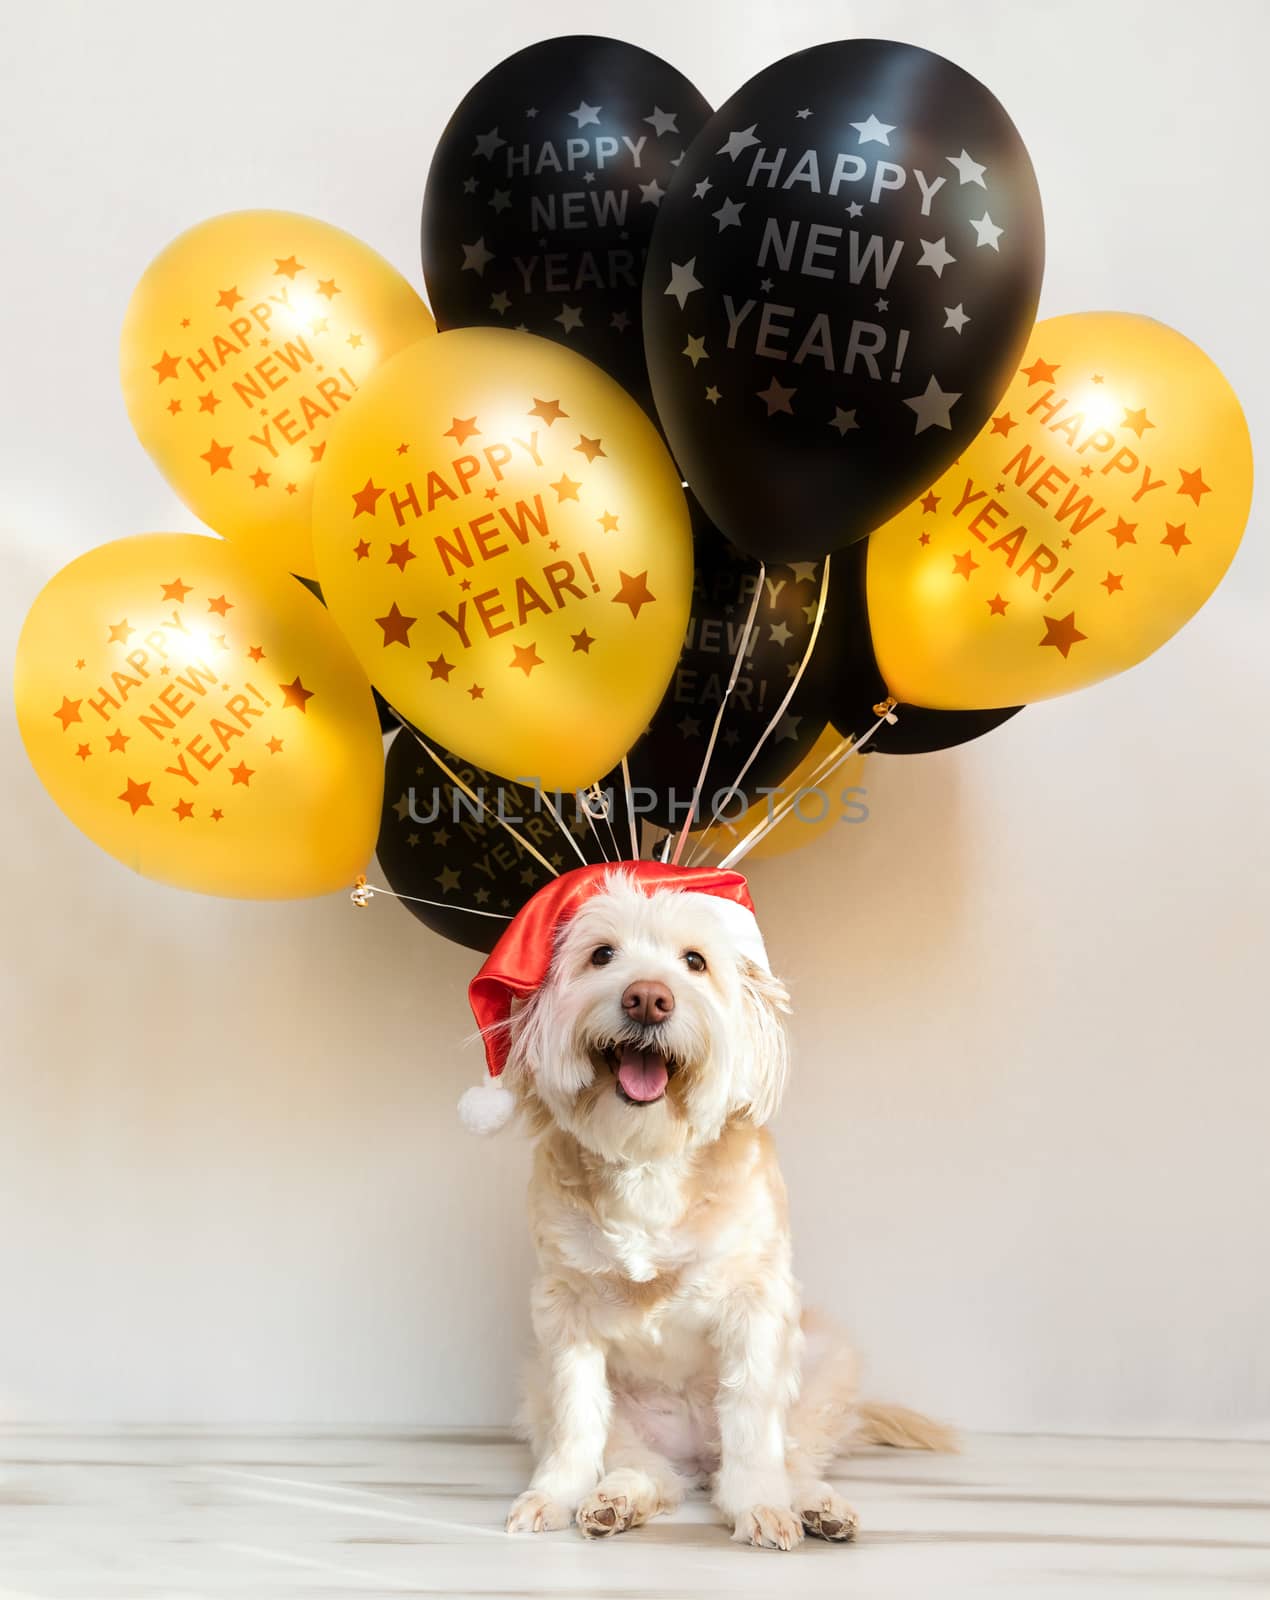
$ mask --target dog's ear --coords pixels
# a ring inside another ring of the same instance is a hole
[[[789,1045],[784,1019],[791,1009],[790,996],[784,984],[763,967],[745,958],[741,964],[741,985],[744,1005],[745,1043],[749,1059],[746,1064],[747,1115],[757,1126],[766,1123],[775,1113],[782,1097],[789,1069]]]

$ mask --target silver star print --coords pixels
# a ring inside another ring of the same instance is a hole
[[[872,112],[865,121],[849,124],[857,130],[859,144],[874,142],[889,146],[889,133],[894,130],[896,125],[888,125],[880,122]]]
[[[483,236],[470,245],[462,245],[464,259],[461,270],[471,270],[482,276],[486,266],[494,257],[494,253],[486,248]]]
[[[769,278],[764,278],[760,283],[759,287],[761,292],[766,293],[770,292],[773,287],[773,281]]]
[[[713,184],[707,179],[702,179],[696,185],[693,192],[695,198],[704,198],[711,189]]]
[[[793,415],[791,401],[796,392],[796,388],[787,388],[781,385],[773,375],[766,390],[757,392],[757,397],[765,402],[768,418],[778,412],[784,412]]]
[[[864,208],[860,202],[853,202],[846,207],[847,216],[854,219],[861,216]]]
[[[658,207],[666,192],[654,178],[647,184],[638,185],[641,192],[641,204],[651,204]]]
[[[491,197],[489,203],[491,207],[496,213],[500,213],[508,208],[511,203],[511,195],[510,191],[495,189]]]
[[[628,314],[623,311],[619,311],[612,314],[610,325],[613,329],[619,332],[624,332],[630,324],[630,319]]]
[[[975,162],[963,147],[959,157],[947,157],[946,160],[958,171],[959,185],[974,183],[986,189],[984,180],[985,166]]]
[[[1004,230],[992,222],[989,212],[985,212],[981,219],[971,219],[971,226],[975,229],[977,247],[989,246],[1000,253],[998,241]]]
[[[671,263],[671,279],[664,291],[665,294],[675,296],[682,311],[689,295],[703,287],[695,275],[695,256],[684,263]]]
[[[920,240],[922,253],[917,263],[918,267],[926,266],[932,269],[937,276],[941,276],[944,267],[955,262],[956,258],[946,249],[945,236],[935,241]]]
[[[834,415],[828,424],[844,436],[847,432],[858,429],[859,425],[857,421],[855,408],[848,410],[835,407]]]
[[[490,897],[490,892],[482,886],[474,891],[473,898],[477,905],[483,905],[487,903]]]
[[[684,739],[701,736],[701,724],[698,719],[685,715],[676,726]]]
[[[790,562],[790,570],[794,573],[794,582],[816,582],[818,563],[811,561]]]
[[[875,302],[875,310],[880,313],[887,311],[889,307],[889,301],[884,297],[879,297]]]
[[[477,191],[478,181],[475,177],[470,177],[464,181],[463,188],[464,194],[471,194]]]
[[[476,143],[473,155],[491,159],[497,150],[508,142],[500,137],[497,126],[487,133],[477,136]]]
[[[676,120],[677,114],[673,113],[662,112],[658,106],[654,106],[653,112],[642,120],[653,127],[659,138],[667,132],[678,132]]]
[[[951,429],[951,408],[961,397],[960,393],[950,393],[942,391],[935,377],[931,376],[922,395],[904,399],[903,403],[914,411],[916,419],[915,433],[919,434],[929,427],[934,426]]]
[[[797,120],[805,120],[813,114],[809,108],[799,109],[795,114]]]
[[[966,323],[971,319],[964,311],[963,305],[960,301],[955,307],[944,307],[945,315],[945,321],[944,328],[953,330],[960,334]]]
[[[730,226],[739,226],[741,221],[741,212],[744,206],[745,202],[738,203],[726,198],[723,205],[716,211],[712,215],[718,224],[718,229],[720,233]]]
[[[758,144],[759,140],[755,136],[757,124],[753,124],[743,130],[730,132],[727,142],[715,153],[721,155],[727,154],[735,163],[736,158],[746,149]]]
[[[561,312],[553,319],[561,325],[564,332],[568,333],[578,327],[582,326],[582,317],[580,308],[567,305],[562,306]]]
[[[500,291],[491,296],[490,309],[501,315],[505,314],[510,306],[510,297],[505,291]]]
[[[769,625],[770,641],[783,646],[787,644],[792,636],[791,630],[783,620],[781,623]]]
[[[797,740],[799,725],[803,719],[801,715],[793,715],[787,712],[780,718],[774,733],[774,738],[778,742],[788,739]]]
[[[599,125],[599,113],[602,107],[590,105],[583,99],[577,108],[567,114],[575,119],[578,129],[589,124]]]

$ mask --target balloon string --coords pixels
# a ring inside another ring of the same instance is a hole
[[[814,788],[836,770],[846,756],[859,747],[853,736],[846,736],[827,753],[799,785],[793,797],[787,794],[774,805],[770,814],[774,825],[787,815],[798,795]],[[744,813],[735,820],[720,818],[718,824],[720,831],[728,835],[731,842],[735,843],[749,834],[741,834],[737,824],[743,819]]]
[[[597,786],[593,785],[588,790],[575,796],[575,804],[585,817],[598,850],[605,861],[611,860],[595,821],[591,808],[591,801],[597,797]]]
[[[359,908],[365,907],[376,893],[403,900],[465,915],[473,915],[511,921],[511,915],[507,913],[485,911],[470,907],[403,894],[386,887],[368,883],[363,876],[359,876],[350,897]]]
[[[622,855],[611,821],[608,795],[600,789],[598,780],[586,793],[587,801],[593,800],[599,806],[599,814],[604,823],[613,851],[612,860],[621,861]],[[587,814],[589,819],[592,814],[588,806]],[[597,843],[601,842],[597,833]],[[599,847],[604,851],[602,842]]]
[[[831,558],[828,554],[825,558],[816,611],[808,644],[787,691],[730,788],[729,793],[738,790],[768,739],[779,724],[807,669],[817,642],[825,610],[829,583]],[[710,821],[699,836],[687,865],[692,863],[717,821],[717,816],[712,813]]]
[[[562,833],[584,867],[592,864],[588,861],[584,852],[579,845],[572,831],[565,822],[562,814],[552,801],[546,791],[541,789],[537,791],[559,826]]]
[[[630,837],[631,851],[630,860],[640,860],[640,849],[633,803],[633,791],[628,760],[625,754],[620,761],[623,779]]]
[[[766,575],[766,563],[760,562],[755,590],[732,666],[730,676],[716,713],[703,760],[693,791],[691,804],[675,844],[672,863],[678,865],[687,837],[697,815],[697,809],[715,747],[722,721],[745,658]]]
[[[877,719],[858,740],[845,740],[820,763],[806,787],[830,777],[851,755],[859,753],[871,740],[883,725],[897,723],[896,703],[891,697],[873,708],[878,714]],[[740,840],[718,863],[719,870],[731,867],[744,858],[765,835],[781,823],[797,803],[802,792],[802,787],[774,809],[771,815],[763,819]]]
[[[427,742],[416,727],[391,708],[418,743],[456,788],[466,795],[481,811],[492,816],[510,835],[518,846],[539,862],[554,877],[559,875],[557,869],[499,813],[502,807],[491,813],[485,803],[474,792],[440,757]]]

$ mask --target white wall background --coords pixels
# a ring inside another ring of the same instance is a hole
[[[1270,1433],[1268,923],[1267,532],[1263,491],[1242,553],[1208,609],[1152,662],[1105,686],[1034,709],[983,743],[871,773],[872,822],[752,874],[771,945],[798,994],[799,1067],[779,1124],[809,1296],[848,1317],[868,1358],[873,1388],[983,1428]],[[526,1152],[506,1139],[476,1146],[458,1132],[451,1107],[477,1070],[463,994],[474,961],[383,901],[356,915],[344,900],[263,906],[185,896],[134,878],[73,831],[43,794],[22,753],[7,700],[3,708],[4,993],[0,1109],[0,1419],[498,1423],[510,1415],[528,1272],[520,1211]],[[115,381],[118,326],[133,283],[152,254],[193,219],[253,204],[309,211],[362,235],[418,283],[417,215],[430,149],[461,92],[498,58],[548,32],[610,31],[668,55],[717,102],[768,60],[824,38],[880,32],[945,52],[992,86],[1018,121],[1041,177],[1050,244],[1042,314],[1117,306],[1177,324],[1224,366],[1264,447],[1268,434],[1264,65],[1270,16],[1259,0],[1068,0],[1062,7],[979,0],[858,3],[406,4],[401,0],[43,3],[5,9],[0,409],[5,660],[30,599],[58,566],[95,543],[144,529],[194,527],[131,436]]]

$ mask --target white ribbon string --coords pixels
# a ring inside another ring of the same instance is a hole
[[[760,561],[755,590],[732,666],[730,676],[716,713],[704,756],[693,792],[691,804],[674,847],[673,864],[678,865],[687,837],[697,819],[697,809],[715,747],[722,721],[746,656],[755,619],[765,580],[766,565]]]
[[[886,709],[857,741],[846,740],[819,764],[812,779],[789,796],[742,838],[718,863],[719,869],[727,869],[743,859],[765,835],[781,823],[797,803],[804,789],[827,779],[852,755],[860,752],[884,724],[894,723],[899,719],[891,704]]]
[[[575,796],[575,805],[585,817],[601,858],[607,862],[611,859],[605,846],[595,821],[590,805],[592,791],[588,790],[584,793]]]
[[[556,821],[566,839],[574,851],[583,866],[591,865],[577,841],[572,831],[565,822],[562,814],[554,804],[545,790],[539,789],[537,792]]]
[[[507,819],[501,816],[501,804],[497,810],[492,811],[457,774],[453,772],[427,742],[413,724],[401,719],[405,728],[451,782],[456,787],[509,833],[518,846],[539,862],[553,877],[559,875],[558,871],[536,847],[520,835]]]
[[[621,760],[621,765],[625,794],[631,849],[631,860],[640,860],[640,851],[637,824],[633,803],[633,792],[628,759],[624,755]]]
[[[604,823],[613,852],[611,860],[618,861],[622,859],[621,849],[617,842],[611,819],[611,810],[608,793],[600,790],[598,780],[587,793],[588,802],[592,800],[599,806],[601,819]]]
[[[798,786],[792,801],[789,794],[775,801],[767,815],[774,818],[779,810],[781,816],[787,815],[790,805],[796,801],[797,796],[815,788],[840,765],[844,757],[858,747],[850,735],[840,740],[820,761],[815,768]],[[721,832],[729,836],[730,842],[735,843],[748,835],[739,832],[739,824],[749,812],[745,812],[734,821],[720,818],[717,824]]]
[[[474,908],[399,893],[386,887],[367,883],[359,883],[350,896],[358,907],[368,905],[371,896],[381,894],[404,901],[408,901],[452,912],[511,921],[511,914],[479,910]]]
[[[825,558],[816,610],[808,643],[787,691],[730,788],[729,793],[738,790],[768,739],[777,727],[799,686],[810,661],[818,639],[826,605],[829,582],[831,558],[828,554]],[[698,837],[687,864],[692,865],[718,819],[713,815]]]

